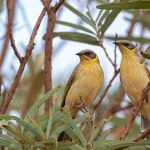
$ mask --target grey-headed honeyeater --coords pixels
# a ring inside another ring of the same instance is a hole
[[[62,102],[61,107],[66,106],[70,107],[69,108],[70,114],[72,117],[75,117],[76,113],[80,110],[79,109],[78,105],[81,104],[82,99],[85,103],[85,106],[89,106],[91,104],[98,94],[102,86],[104,80],[104,76],[103,71],[100,65],[98,56],[97,56],[95,52],[92,51],[87,49],[88,50],[83,50],[75,55],[78,55],[80,59],[80,63],[76,66],[72,73],[68,82],[65,88],[65,89]]]
[[[122,41],[113,42],[119,47],[119,48],[122,54],[122,58],[121,62],[120,71],[121,82],[125,91],[133,103],[134,104],[136,104],[139,99],[140,101],[140,98],[144,89],[145,89],[150,79],[150,75],[149,72],[144,64],[140,62],[140,58],[137,56],[136,51],[136,46],[131,42],[122,40]],[[148,101],[144,103],[140,111],[141,115],[141,124],[143,128],[148,128],[146,127],[150,126],[150,98],[148,98]],[[150,137],[150,136],[148,137],[149,139]]]

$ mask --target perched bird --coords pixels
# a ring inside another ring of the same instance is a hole
[[[65,88],[65,89],[62,101],[61,107],[67,106],[69,107],[70,115],[74,118],[80,108],[77,106],[81,105],[82,101],[86,102],[85,103],[85,106],[89,106],[91,104],[98,94],[102,86],[104,80],[104,76],[103,71],[100,65],[98,57],[95,52],[92,51],[87,49],[88,50],[83,50],[75,55],[78,55],[80,59],[80,63],[76,66],[72,73],[68,82]]]
[[[72,73],[68,82],[65,88],[65,89],[62,101],[61,107],[67,106],[69,108],[69,112],[72,118],[75,118],[76,115],[79,110],[81,109],[82,105],[84,105],[88,107],[91,104],[98,94],[102,86],[104,80],[104,76],[103,71],[100,65],[98,57],[93,51],[89,50],[82,50],[82,51],[76,54],[77,55],[78,55],[80,59],[80,63],[76,66]],[[64,133],[66,132],[63,132],[59,135],[58,140],[59,141],[71,139]],[[84,104],[82,103],[84,100]]]
[[[133,104],[137,104],[138,100],[140,100],[140,98],[144,89],[145,89],[150,79],[150,75],[148,70],[144,64],[142,63],[141,62],[139,57],[137,56],[136,51],[136,46],[131,42],[125,40],[121,40],[123,41],[118,41],[113,43],[118,46],[122,54],[122,58],[121,62],[120,71],[121,82],[125,91],[133,103]],[[148,99],[143,105],[140,111],[141,115],[141,127],[146,128],[150,126],[150,96]],[[150,137],[150,136],[148,137],[149,139]]]

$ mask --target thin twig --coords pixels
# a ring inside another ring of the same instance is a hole
[[[61,4],[62,6],[65,0],[59,0],[59,2],[55,5],[54,10],[54,12],[57,12],[58,10],[61,6]]]
[[[121,111],[122,109],[126,109],[126,107],[122,108],[121,107],[121,102],[125,94],[125,92],[121,84],[118,89],[117,88],[118,93],[113,100],[112,103],[111,102],[109,106],[107,106],[107,107],[102,113],[102,114],[98,116],[99,119],[106,118],[108,118],[113,115],[117,112]]]
[[[140,111],[141,108],[143,104],[145,99],[147,99],[148,92],[150,91],[150,81],[149,81],[146,87],[143,91],[139,100],[137,104],[133,109],[134,111],[134,115],[132,112],[131,117],[127,125],[126,125],[124,130],[120,138],[121,140],[125,139],[125,138],[128,134],[130,129],[132,126],[134,122],[136,117]]]
[[[8,14],[8,21],[9,35],[11,43],[11,45],[13,49],[16,56],[21,63],[21,61],[22,59],[19,53],[15,44],[15,43],[12,32],[12,18],[11,14],[10,5],[11,4],[10,1],[12,0],[7,0],[6,2]]]
[[[94,110],[96,110],[103,100],[107,93],[112,84],[112,83],[119,73],[120,71],[120,69],[117,69],[117,70],[114,74],[111,80],[110,80],[103,93],[100,97],[99,101],[98,102],[94,107]]]
[[[115,45],[114,54],[114,71],[118,70],[117,69],[117,45]],[[116,43],[117,39],[118,35],[116,33],[115,40]]]
[[[9,40],[9,27],[7,22],[7,24],[5,36],[5,38],[3,46],[1,46],[2,48],[0,51],[1,52],[0,55],[0,77],[2,81],[2,72],[1,74],[2,70],[2,67],[4,62],[4,58],[5,59],[8,48]],[[11,0],[11,5],[10,3],[11,10],[12,22],[14,17],[15,7],[16,3],[15,0]]]
[[[110,63],[111,63],[114,68],[115,66],[115,64],[114,63],[107,52],[107,51],[103,44],[99,41],[99,45],[103,50]]]
[[[34,48],[34,40],[40,25],[43,18],[45,14],[46,10],[46,6],[47,7],[46,5],[41,12],[35,25],[32,32],[28,45],[26,51],[25,55],[22,60],[18,69],[16,76],[12,85],[10,89],[4,99],[4,101],[1,108],[0,113],[1,114],[7,113],[6,112],[11,101],[13,97],[15,92],[20,80],[26,64],[29,58],[32,53],[32,49]],[[46,4],[49,5],[49,2]]]
[[[134,137],[133,142],[137,142],[142,139],[146,138],[148,134],[149,136],[150,132],[150,127],[146,128],[148,129],[144,129],[146,130],[140,134],[135,138]]]

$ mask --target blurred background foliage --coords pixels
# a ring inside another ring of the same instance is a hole
[[[115,53],[115,48],[112,44],[113,40],[126,39],[137,43],[138,53],[143,61],[149,66],[149,62],[146,58],[150,59],[150,49],[149,45],[150,41],[150,1],[126,0],[79,0],[76,2],[70,1],[66,1],[57,14],[57,19],[54,33],[53,34],[53,55],[52,60],[57,62],[53,63],[52,69],[53,87],[60,84],[63,88],[57,87],[45,95],[44,94],[43,81],[44,45],[46,21],[42,24],[39,32],[37,36],[35,49],[27,64],[17,90],[9,107],[8,115],[0,115],[0,125],[6,134],[0,136],[0,145],[8,147],[11,149],[34,149],[43,147],[49,149],[73,149],[77,150],[92,149],[113,149],[121,147],[129,147],[126,149],[146,149],[146,145],[150,145],[150,141],[142,140],[136,143],[132,141],[140,131],[140,116],[133,125],[128,135],[124,141],[119,141],[119,138],[123,131],[125,125],[130,117],[130,111],[132,106],[121,85],[118,76],[100,106],[96,110],[92,116],[88,112],[84,114],[80,113],[79,117],[73,120],[67,113],[67,108],[60,112],[59,108],[64,87],[71,71],[73,67],[70,63],[77,64],[77,62],[71,62],[75,51],[71,51],[72,48],[82,50],[78,48],[91,48],[97,52],[100,57],[100,61],[106,73],[104,86],[102,91],[91,108],[92,111],[99,98],[114,73],[115,69],[119,68],[120,55],[119,52]],[[6,5],[4,1],[0,0],[0,16],[2,16],[1,22],[0,37],[1,49],[0,47],[1,61],[4,59],[0,66],[2,79],[1,88],[0,103],[10,87],[17,70],[18,62],[13,53],[9,42],[5,45],[6,34],[7,30],[7,16]],[[24,50],[26,46],[27,40],[30,36],[34,23],[30,24],[30,16],[27,15],[25,7],[29,7],[29,4],[24,5],[23,1],[16,0],[14,19],[14,35],[16,43],[20,53],[25,54]],[[55,104],[48,114],[43,114],[43,105],[48,98],[52,96]],[[57,142],[58,134],[65,130],[72,140],[72,142]],[[22,25],[18,25],[17,17],[21,15],[24,21]],[[120,22],[125,22],[126,30],[123,35],[116,31],[125,30]],[[109,30],[117,19],[115,29],[115,34]],[[39,0],[38,7],[34,3],[34,7],[43,8],[42,4]],[[70,59],[69,64],[65,65],[67,59]],[[112,62],[105,56],[108,54]],[[7,54],[3,55],[4,47]],[[21,38],[26,38],[18,42]],[[118,65],[114,67],[115,62]],[[108,4],[112,2],[115,4]],[[37,8],[37,15],[39,13]],[[67,18],[65,15],[67,12]],[[66,51],[70,51],[68,54]]]

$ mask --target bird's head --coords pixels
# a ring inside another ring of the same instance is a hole
[[[124,54],[128,53],[129,54],[137,52],[136,51],[136,47],[132,42],[125,40],[121,40],[113,43],[118,46],[122,54]]]
[[[98,57],[95,52],[91,51],[93,50],[85,49],[87,50],[83,50],[76,54],[77,55],[80,57],[80,61],[83,62],[98,62],[99,61]]]

